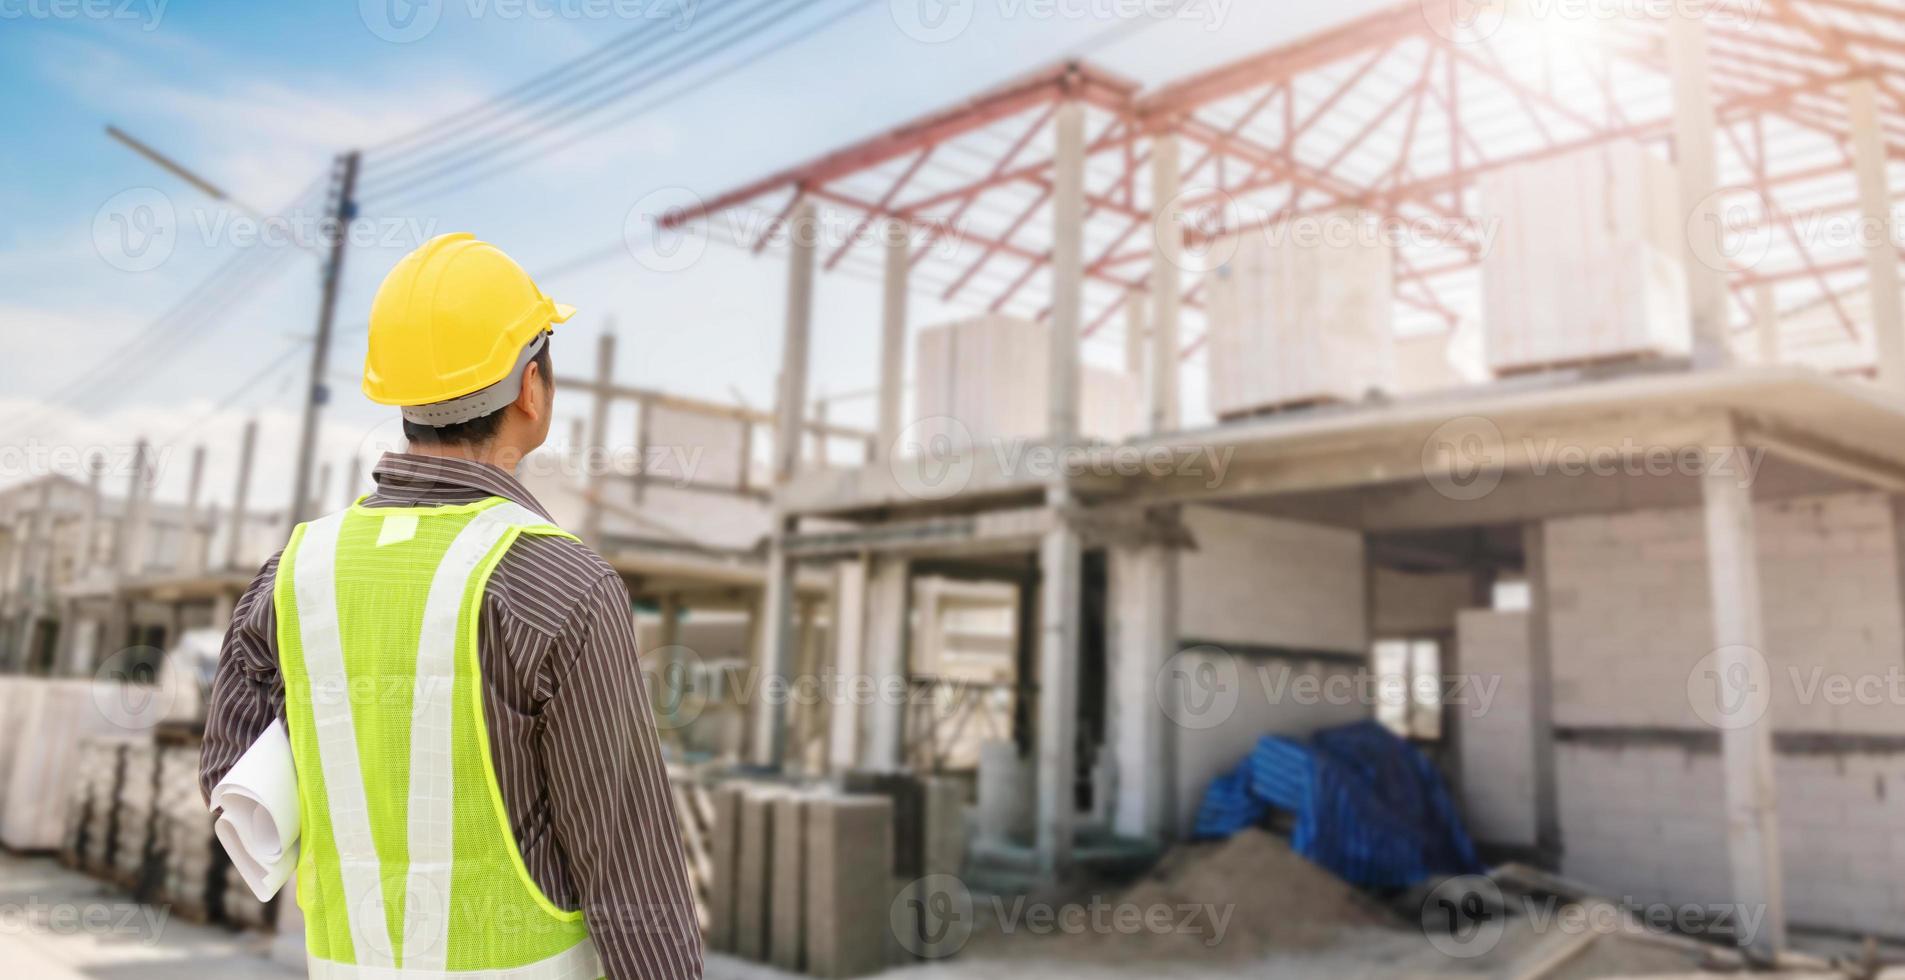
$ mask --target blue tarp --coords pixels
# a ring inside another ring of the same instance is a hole
[[[1235,771],[1212,782],[1197,816],[1194,833],[1201,838],[1225,838],[1261,821],[1272,806],[1296,814],[1292,849],[1347,881],[1366,888],[1401,888],[1438,874],[1480,873],[1483,869],[1438,772],[1420,751],[1372,720],[1317,732],[1306,741],[1266,735]]]

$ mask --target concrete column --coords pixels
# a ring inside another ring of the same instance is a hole
[[[878,556],[872,559],[868,585],[865,633],[866,667],[874,693],[868,716],[868,741],[862,757],[865,768],[892,772],[903,766],[907,682],[909,678],[910,569],[906,560],[892,556]]]
[[[257,423],[254,419],[247,421],[242,434],[236,483],[229,522],[228,538],[223,563],[225,568],[235,568],[239,566],[246,522],[247,499],[257,433]]]
[[[610,406],[610,392],[614,381],[615,337],[611,329],[605,329],[598,339],[595,385],[591,410],[587,451],[584,455],[587,498],[582,536],[591,546],[601,549],[602,508],[599,500],[604,490],[608,423]]]
[[[1122,836],[1155,840],[1169,836],[1173,813],[1170,775],[1174,770],[1166,749],[1171,726],[1156,698],[1157,677],[1176,648],[1176,597],[1178,557],[1174,550],[1160,545],[1111,548],[1108,564],[1109,608],[1118,611],[1107,624],[1109,667],[1108,741],[1114,767],[1116,791],[1111,813],[1113,830]]]
[[[865,675],[865,631],[870,561],[863,557],[840,562],[836,565],[832,625],[832,635],[835,651],[833,689],[851,694],[857,678]],[[829,769],[836,774],[860,766],[860,706],[853,697],[840,697],[832,706],[829,722]]]
[[[775,479],[784,481],[794,473],[800,456],[807,383],[818,231],[812,201],[802,200],[794,208],[788,221],[790,243],[789,268],[775,451]]]
[[[1905,389],[1905,300],[1901,300],[1901,284],[1891,196],[1887,175],[1887,151],[1880,123],[1876,89],[1873,80],[1862,78],[1847,84],[1847,105],[1857,177],[1864,251],[1877,352],[1879,383],[1895,390]]]
[[[343,504],[347,506],[354,504],[359,494],[363,476],[362,471],[362,460],[360,456],[352,454],[347,463]]]
[[[1081,633],[1082,546],[1078,533],[1064,517],[1074,502],[1061,473],[1047,490],[1047,505],[1060,519],[1045,533],[1040,548],[1040,602],[1039,691],[1036,757],[1038,820],[1036,847],[1039,872],[1050,879],[1064,875],[1071,867],[1074,832],[1075,735],[1077,728],[1077,675]],[[1061,102],[1054,115],[1056,145],[1054,175],[1053,280],[1049,432],[1054,444],[1065,445],[1078,439],[1079,342],[1083,293],[1084,108],[1079,102]]]
[[[143,570],[148,526],[150,489],[148,485],[149,447],[143,438],[137,442],[121,528],[116,540],[115,565],[122,575],[135,575]]]
[[[770,548],[765,575],[764,591],[756,634],[756,659],[760,672],[753,713],[752,759],[758,765],[777,769],[782,763],[785,751],[787,706],[784,695],[793,658],[794,631],[793,614],[796,564],[789,559],[782,545],[783,538],[790,529],[784,521],[778,523]]]
[[[95,569],[98,556],[98,539],[102,498],[101,488],[103,461],[95,457],[88,461],[88,496],[80,540],[77,564],[79,573],[83,577],[88,575]]]
[[[1760,283],[1754,289],[1754,315],[1759,363],[1763,365],[1777,364],[1781,361],[1779,312],[1774,286],[1769,283]]]
[[[1145,369],[1148,297],[1142,292],[1133,289],[1125,298],[1124,372],[1127,376],[1133,379],[1140,390],[1148,391],[1145,381]]]
[[[683,675],[684,666],[679,650],[675,649],[680,643],[681,602],[679,595],[671,593],[662,597],[659,610],[659,629],[658,646],[667,651],[666,659],[659,664],[662,690],[650,692],[651,696],[659,700],[667,729],[674,732],[679,726],[675,719],[683,699],[690,692],[690,679]]]
[[[1668,18],[1668,42],[1674,95],[1675,151],[1682,213],[1688,216],[1688,227],[1719,227],[1718,176],[1715,148],[1716,117],[1709,64],[1708,31],[1704,18],[1677,16]],[[1706,264],[1694,250],[1692,236],[1684,236],[1683,260],[1687,276],[1692,326],[1693,360],[1697,367],[1720,367],[1731,361],[1727,340],[1727,290],[1725,273]]]
[[[330,462],[320,464],[311,499],[299,512],[316,517],[327,513],[322,501],[328,498],[333,468]]]
[[[1533,763],[1533,807],[1535,818],[1535,843],[1538,851],[1549,860],[1557,859],[1561,849],[1555,743],[1553,718],[1552,643],[1550,629],[1550,604],[1545,553],[1545,523],[1535,522],[1524,525],[1522,534],[1524,569],[1529,591],[1529,628],[1530,714],[1529,733]]]
[[[1055,444],[1064,445],[1076,440],[1079,432],[1080,340],[1082,325],[1084,259],[1083,244],[1085,153],[1084,105],[1076,100],[1066,100],[1055,109],[1054,124],[1056,145],[1053,179],[1053,292],[1051,311],[1048,435]]]
[[[194,574],[203,570],[204,540],[200,502],[205,461],[205,446],[199,445],[193,449],[180,545],[183,551],[174,567],[187,574]]]
[[[1734,902],[1765,910],[1764,923],[1754,945],[1764,953],[1783,949],[1786,944],[1772,726],[1767,708],[1773,681],[1765,658],[1756,528],[1751,488],[1743,476],[1730,467],[1709,467],[1702,480],[1714,650],[1710,659],[1717,711],[1702,714],[1720,727],[1724,771],[1727,842]],[[1738,446],[1737,436],[1730,421],[1715,443],[1719,447]]]
[[[904,358],[908,327],[908,278],[912,262],[912,253],[906,224],[894,220],[886,225],[883,309],[880,360],[878,432],[875,462],[890,459],[901,430],[901,408],[904,385]]]
[[[1151,373],[1147,409],[1148,431],[1154,433],[1173,431],[1179,427],[1179,396],[1178,392],[1183,251],[1183,228],[1174,207],[1181,189],[1180,146],[1175,134],[1159,134],[1152,140],[1152,185],[1154,234],[1151,297],[1154,309],[1151,326]]]

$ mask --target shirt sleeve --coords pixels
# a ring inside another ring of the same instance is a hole
[[[609,575],[587,592],[557,642],[556,691],[541,709],[540,759],[548,775],[555,832],[580,897],[586,921],[609,978],[700,978],[703,967],[702,944],[669,784],[643,680],[630,602],[620,579]]]
[[[273,590],[279,558],[276,554],[262,568],[234,608],[232,619],[224,638],[214,678],[200,760],[199,782],[202,795],[209,801],[210,792],[273,720],[282,716],[285,690],[277,656],[275,611]]]

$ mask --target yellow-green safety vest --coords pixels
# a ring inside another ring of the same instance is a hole
[[[552,904],[528,875],[510,826],[492,764],[479,669],[477,636],[483,590],[498,561],[520,534],[570,536],[522,506],[494,497],[472,505],[349,509],[297,526],[282,556],[274,584],[279,652],[286,691],[286,715],[299,787],[302,827],[296,898],[305,913],[309,975],[316,980],[483,977],[498,980],[594,980],[602,970],[581,915]]]

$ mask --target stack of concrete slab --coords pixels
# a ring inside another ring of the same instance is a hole
[[[847,795],[775,785],[731,782],[712,790],[715,816],[710,847],[715,878],[710,887],[710,949],[773,965],[781,970],[823,977],[856,977],[878,972],[889,964],[887,924],[893,895],[892,854],[893,804],[887,797]]]
[[[19,711],[18,740],[0,807],[0,844],[22,852],[60,848],[68,822],[67,811],[77,770],[76,763],[82,741],[93,734],[136,740],[148,734],[164,709],[164,699],[152,696],[150,688],[127,688],[105,682],[21,680],[22,689],[13,696],[9,712]]]
[[[1317,234],[1295,226],[1239,233],[1217,242],[1214,254],[1226,257],[1206,274],[1209,395],[1212,413],[1222,418],[1311,404],[1358,401],[1372,390],[1390,391],[1394,383],[1393,344],[1394,295],[1391,248],[1375,234],[1373,219],[1352,211],[1323,217]]]
[[[928,328],[919,332],[915,357],[915,420],[897,454],[919,456],[941,451],[935,441],[945,439],[948,450],[963,453],[971,443],[1042,439],[1049,433],[1050,336],[1047,324],[999,315],[988,315]],[[1095,440],[1120,441],[1136,431],[1141,400],[1135,377],[1086,364],[1081,367],[1078,416],[1081,435]]]
[[[905,930],[916,937],[929,935],[930,931],[918,929],[914,917],[925,907],[926,895],[908,895],[927,876],[960,874],[964,862],[966,838],[965,807],[965,783],[944,777],[870,771],[848,773],[843,781],[849,793],[888,798],[892,807],[892,876],[886,892],[894,898],[889,917],[897,930]],[[917,939],[910,950],[900,943],[898,933],[890,931],[887,937],[887,955],[890,963],[906,963],[921,951]]]
[[[140,889],[147,878],[149,870],[157,870],[154,861],[156,850],[158,766],[160,755],[157,746],[148,741],[128,742],[123,754],[116,806],[118,816],[113,828],[114,835],[112,867],[112,880],[126,888]]]
[[[215,841],[212,816],[205,806],[197,785],[199,751],[196,745],[173,745],[160,750],[160,775],[155,820],[159,848],[163,853],[163,875],[159,886],[162,899],[183,915],[195,921],[207,921],[215,908],[208,891],[217,867],[224,861]]]
[[[116,799],[122,759],[130,740],[116,737],[91,736],[83,740],[76,749],[73,779],[69,785],[66,809],[70,816],[71,834],[62,836],[71,866],[100,877],[109,874],[116,818]]]
[[[1636,142],[1617,142],[1492,172],[1481,178],[1479,218],[1495,237],[1483,256],[1484,324],[1489,368],[1509,374],[1559,366],[1650,357],[1687,355],[1691,346],[1684,254],[1686,229],[1674,167]]]

